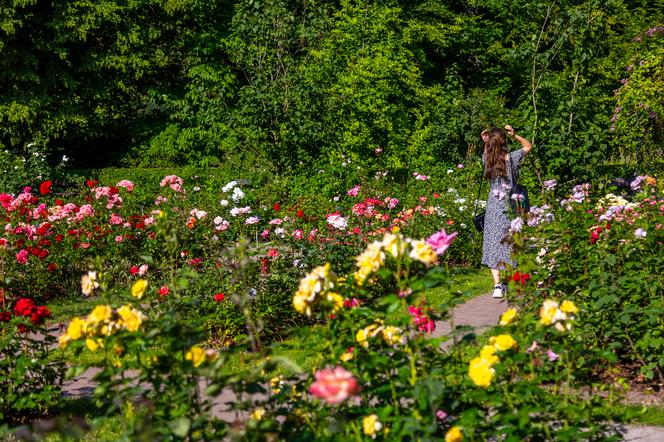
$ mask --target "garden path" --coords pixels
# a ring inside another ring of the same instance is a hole
[[[507,303],[501,299],[494,299],[489,293],[475,297],[453,309],[450,319],[445,321],[437,321],[435,330],[432,335],[437,337],[449,334],[457,326],[470,326],[470,332],[479,333],[497,324],[500,316],[508,307]],[[65,382],[63,386],[63,394],[72,397],[91,396],[96,385],[93,380],[96,371],[90,369],[77,378]],[[664,427],[629,425],[625,429],[625,441],[644,442],[664,442]],[[236,412],[230,411],[228,405],[235,402],[236,398],[233,392],[225,389],[216,399],[213,411],[214,415],[224,420],[231,422],[239,418]],[[450,348],[454,343],[454,339],[442,343],[442,348]]]

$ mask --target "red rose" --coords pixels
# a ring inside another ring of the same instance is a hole
[[[85,182],[86,186],[90,188],[94,188],[98,183],[98,181],[90,179],[87,179]]]
[[[14,311],[17,316],[27,316],[31,314],[33,309],[35,305],[32,299],[26,298],[20,298],[17,302],[14,308]]]
[[[297,211],[297,214],[296,212],[297,217],[302,218],[303,216],[303,212],[301,209]]]
[[[11,312],[9,311],[3,311],[5,312],[0,312],[0,322],[7,322],[11,320]]]
[[[225,296],[222,292],[215,294],[213,298],[215,302],[220,302],[224,300]]]
[[[56,198],[55,203],[58,206],[62,206],[63,204],[63,200],[59,199],[57,199]]]
[[[47,267],[47,271],[50,272],[51,272],[55,271],[58,267],[56,263],[49,263]]]
[[[159,290],[159,295],[161,296],[165,296],[169,294],[170,290],[168,286],[161,286]]]
[[[137,274],[139,271],[139,270],[138,266],[134,265],[130,267],[130,273],[133,275]]]
[[[47,318],[51,317],[51,313],[49,309],[45,306],[40,306],[34,309],[30,317],[31,322],[35,325],[40,325]]]
[[[51,193],[51,189],[52,183],[50,180],[48,180],[41,183],[39,188],[40,190],[41,195],[46,195],[50,193]]]
[[[47,223],[42,224],[37,230],[37,234],[40,236],[42,236],[46,235],[49,231],[51,227],[51,224],[47,222]]]
[[[280,207],[279,203],[275,203],[273,207],[274,211],[280,211]]]

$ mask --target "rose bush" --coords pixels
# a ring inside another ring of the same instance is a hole
[[[160,290],[149,282],[140,298],[146,308],[121,304],[138,302],[132,289],[107,287],[118,304],[97,306],[87,317],[70,322],[60,344],[81,351],[104,352],[96,395],[102,402],[132,409],[127,434],[152,434],[166,440],[183,438],[201,440],[231,437],[254,440],[272,437],[305,440],[443,438],[450,440],[497,437],[575,440],[616,434],[600,398],[582,386],[587,378],[576,370],[574,359],[581,351],[594,358],[594,352],[583,350],[582,324],[585,313],[569,301],[547,301],[538,313],[507,311],[485,346],[472,347],[478,356],[469,358],[457,350],[442,350],[440,345],[452,336],[431,337],[424,318],[440,318],[421,304],[424,292],[447,278],[446,272],[436,265],[454,237],[442,231],[426,240],[413,240],[396,231],[373,242],[355,259],[355,271],[341,278],[328,263],[309,270],[292,299],[293,308],[305,317],[317,318],[320,325],[306,331],[306,344],[320,349],[322,359],[312,373],[304,374],[287,362],[270,357],[269,349],[257,345],[258,336],[249,336],[253,370],[232,377],[220,374],[227,352],[199,347],[201,328],[159,306]],[[231,391],[239,399],[232,404],[239,420],[232,425],[211,411],[215,395]],[[382,281],[390,289],[378,294],[370,289]],[[240,299],[234,303],[248,316],[252,315]],[[291,366],[285,373],[276,372],[277,366]]]
[[[599,189],[594,197],[590,185],[579,185],[555,207],[546,208],[550,222],[539,222],[545,219],[536,209],[521,233],[517,234],[517,243],[525,236],[533,247],[521,256],[523,268],[532,276],[532,280],[517,279],[509,299],[517,304],[537,309],[543,296],[565,297],[573,301],[587,313],[583,325],[590,347],[603,349],[609,358],[623,371],[640,373],[645,379],[660,385],[664,382],[664,277],[664,257],[661,252],[664,235],[664,200],[662,196],[662,186],[655,178],[642,176],[633,181],[634,195],[616,195],[614,189]],[[597,367],[599,374],[607,370]]]

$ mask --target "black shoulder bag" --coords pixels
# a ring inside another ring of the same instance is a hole
[[[515,215],[521,215],[530,211],[530,207],[527,189],[518,183],[518,177],[515,173],[511,156],[509,157],[510,168],[512,187],[509,193],[509,202],[512,210]]]
[[[473,223],[475,228],[478,232],[482,232],[484,230],[485,216],[485,212],[484,210],[479,213],[477,212],[481,191],[483,180],[483,169],[480,173],[480,181],[479,186],[478,195],[476,199],[474,212],[473,219]]]

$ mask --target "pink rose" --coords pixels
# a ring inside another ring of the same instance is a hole
[[[27,250],[23,249],[21,249],[16,255],[16,259],[18,263],[24,265],[28,263],[28,258],[29,254]]]
[[[116,184],[116,187],[121,187],[125,188],[128,192],[132,192],[134,189],[134,183],[128,180],[122,180]]]
[[[316,381],[309,387],[309,392],[315,396],[330,404],[339,404],[343,402],[351,396],[359,393],[360,389],[359,385],[351,372],[347,371],[341,365],[334,368],[328,368],[320,370],[314,374]]]
[[[444,229],[440,231],[435,233],[428,238],[427,237],[426,243],[435,249],[436,254],[440,255],[444,254],[449,247],[451,243],[458,234],[458,232],[454,232],[448,235]]]

